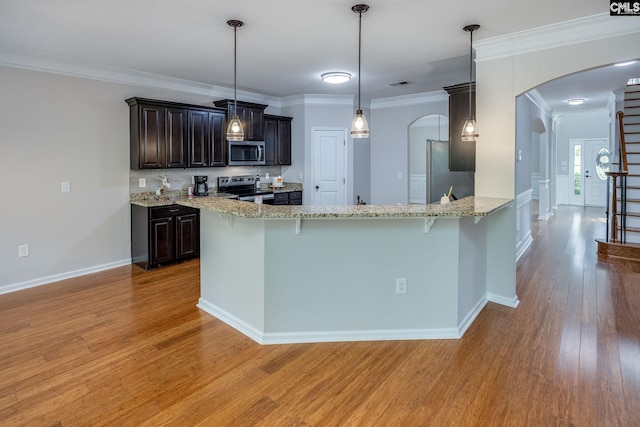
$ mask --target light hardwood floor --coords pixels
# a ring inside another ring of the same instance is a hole
[[[600,209],[562,207],[548,222],[533,221],[534,242],[517,266],[517,292],[521,302],[516,310],[489,303],[461,340],[400,341],[261,346],[195,307],[199,292],[198,260],[147,272],[129,266],[0,296],[0,426],[194,426],[343,426],[640,426],[640,263],[618,262],[606,264],[597,262],[595,238],[605,233]]]

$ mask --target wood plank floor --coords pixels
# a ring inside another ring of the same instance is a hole
[[[0,426],[13,426],[441,426],[640,426],[640,263],[618,261],[604,264],[597,261],[595,239],[605,232],[601,209],[562,207],[549,222],[533,222],[534,242],[517,266],[517,291],[521,304],[516,310],[489,303],[461,340],[400,341],[261,346],[195,307],[199,292],[198,260],[148,272],[129,266],[0,296]]]

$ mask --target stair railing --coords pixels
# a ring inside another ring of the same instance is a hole
[[[612,190],[611,203],[607,202],[607,241],[615,243],[626,243],[626,185],[628,170],[628,166],[623,122],[624,114],[621,110],[616,113],[619,128],[620,142],[620,159],[618,171],[610,171],[605,174],[610,178],[609,182]],[[620,178],[620,220],[618,224],[618,211],[617,190],[618,186],[617,179]],[[609,224],[611,228],[609,232]]]

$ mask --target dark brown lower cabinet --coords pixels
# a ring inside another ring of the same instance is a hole
[[[280,192],[274,194],[274,205],[302,205],[302,191],[291,191],[287,192]]]
[[[199,210],[193,208],[177,205],[173,205],[158,207],[145,207],[131,204],[131,235],[132,263],[146,269],[199,256]]]

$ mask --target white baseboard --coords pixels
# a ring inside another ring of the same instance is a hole
[[[458,326],[458,336],[461,338],[481,311],[486,305],[489,299],[485,296],[479,300],[471,311],[467,315]]]
[[[546,215],[540,216],[539,214],[538,219],[538,220],[545,221],[549,219],[549,218],[553,216],[552,212],[550,210]]]
[[[40,278],[8,285],[0,286],[0,295],[21,290],[43,285],[50,283],[80,276],[110,269],[131,264],[131,258],[119,261],[85,268]]]
[[[258,343],[264,345],[303,343],[336,342],[371,341],[408,340],[444,339],[460,339],[489,300],[482,297],[457,328],[423,329],[403,329],[348,331],[309,331],[274,333],[265,333],[248,324],[242,320],[221,309],[207,300],[200,298],[197,305],[201,309],[222,321]]]
[[[516,294],[513,298],[509,298],[494,294],[490,293],[487,294],[489,302],[493,302],[495,303],[513,308],[516,308],[519,304],[519,300]]]
[[[201,297],[198,301],[197,307],[227,324],[255,341],[260,344],[263,344],[264,338],[264,334],[259,330],[227,312]]]

